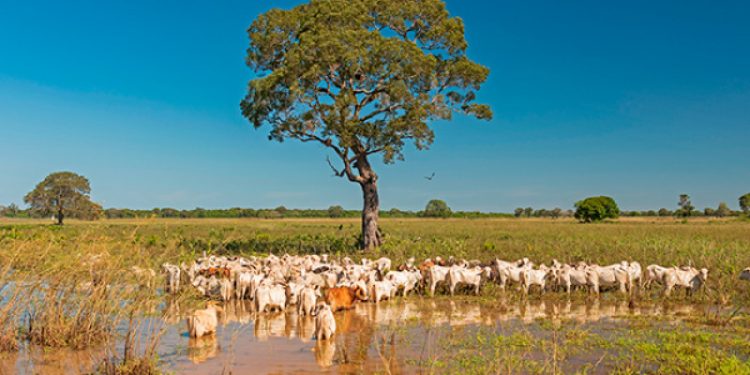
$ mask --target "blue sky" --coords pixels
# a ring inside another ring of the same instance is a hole
[[[490,123],[459,117],[448,123],[435,123],[436,141],[428,152],[406,151],[406,161],[387,166],[378,165],[383,208],[421,209],[430,198],[444,198],[454,210],[510,211],[519,206],[570,208],[575,201],[590,195],[612,195],[623,209],[675,208],[678,194],[689,193],[697,207],[716,206],[722,200],[736,208],[738,196],[750,191],[750,48],[750,2],[672,1],[600,2],[523,1],[513,2],[448,0],[449,11],[465,20],[470,57],[491,68],[491,76],[478,97],[493,108],[496,118]],[[257,15],[273,7],[291,7],[299,1],[139,1],[117,2],[83,1],[0,2],[0,173],[0,204],[16,203],[51,171],[72,170],[90,178],[94,199],[109,207],[288,207],[323,208],[336,204],[359,209],[362,197],[357,185],[332,177],[322,147],[310,144],[268,142],[265,130],[255,130],[240,116],[238,104],[253,73],[244,65],[247,27]],[[433,182],[422,178],[436,172]]]

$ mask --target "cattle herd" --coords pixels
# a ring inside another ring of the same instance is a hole
[[[327,255],[243,257],[208,256],[204,255],[190,264],[173,265],[165,263],[162,268],[166,275],[166,292],[175,294],[183,284],[190,285],[207,298],[227,301],[233,299],[251,299],[257,312],[283,311],[290,306],[295,306],[299,316],[315,316],[315,336],[321,341],[329,338],[337,331],[333,312],[351,308],[355,303],[367,301],[375,303],[393,298],[399,293],[404,297],[413,291],[434,296],[437,287],[443,286],[452,296],[461,288],[479,295],[480,287],[486,283],[496,283],[502,289],[513,286],[527,295],[534,286],[541,294],[548,290],[558,290],[569,294],[573,288],[584,289],[595,295],[610,289],[629,295],[635,290],[651,288],[657,284],[661,285],[664,295],[668,295],[676,288],[685,289],[688,295],[704,286],[708,276],[707,268],[697,269],[691,266],[665,267],[654,264],[643,269],[639,263],[626,261],[606,266],[585,263],[565,264],[553,260],[551,264],[535,266],[527,257],[510,263],[496,258],[490,262],[436,257],[416,264],[414,257],[395,267],[386,256],[376,260],[363,259],[358,264],[350,258],[332,259]],[[187,318],[189,334],[194,338],[215,332],[220,307],[210,302],[208,308],[196,311]],[[750,267],[740,273],[740,279],[750,281]]]

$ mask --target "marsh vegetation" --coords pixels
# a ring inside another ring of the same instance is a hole
[[[358,248],[359,223],[355,220],[159,220],[111,220],[92,223],[74,222],[62,228],[24,220],[0,222],[0,343],[2,372],[39,373],[152,373],[165,370],[189,373],[253,370],[260,371],[323,371],[399,373],[407,372],[450,373],[460,369],[468,373],[622,373],[645,372],[682,373],[747,373],[748,369],[750,320],[744,305],[750,296],[749,285],[738,281],[739,272],[750,264],[750,223],[736,220],[622,220],[617,222],[583,225],[570,220],[466,219],[383,219],[382,230],[388,240],[383,247],[363,253]],[[583,292],[523,296],[488,285],[478,297],[469,296],[428,298],[418,295],[379,305],[361,304],[355,310],[335,314],[339,331],[332,348],[309,340],[303,322],[293,311],[279,314],[255,314],[251,304],[235,303],[226,306],[221,326],[214,338],[197,340],[186,337],[185,315],[206,303],[188,287],[175,297],[163,294],[164,277],[158,269],[163,262],[191,261],[204,252],[211,254],[245,255],[328,253],[332,256],[371,257],[388,256],[398,263],[411,256],[421,259],[438,255],[480,259],[528,257],[547,264],[554,258],[564,262],[586,261],[607,264],[626,259],[669,265],[691,264],[711,271],[705,291],[688,298],[679,293],[665,299],[657,291],[640,293],[631,301],[610,293],[595,299]]]

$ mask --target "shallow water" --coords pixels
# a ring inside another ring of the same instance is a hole
[[[360,303],[352,310],[336,313],[337,332],[333,340],[319,342],[313,339],[314,319],[309,317],[299,317],[294,309],[274,314],[255,314],[250,301],[224,304],[225,313],[217,335],[196,339],[188,338],[184,318],[179,306],[171,305],[165,308],[166,321],[151,320],[155,327],[165,324],[166,330],[160,341],[159,352],[164,369],[181,374],[216,374],[227,368],[236,374],[291,373],[347,373],[384,371],[387,367],[392,373],[414,373],[439,356],[445,341],[454,335],[472,335],[478,327],[488,327],[500,334],[509,336],[516,332],[529,333],[536,337],[547,337],[551,330],[543,322],[565,321],[606,336],[615,328],[628,325],[623,317],[644,316],[668,316],[670,322],[677,324],[682,317],[705,313],[706,309],[697,305],[651,304],[634,307],[623,301],[611,302],[593,301],[563,302],[535,301],[482,304],[468,296],[457,300],[412,297],[378,304]],[[104,355],[104,350],[46,352],[32,347],[0,358],[0,373],[42,374],[82,374],[90,372]],[[588,352],[568,357],[562,365],[575,369],[586,363],[596,362],[603,353]],[[531,356],[544,356],[543,352]]]

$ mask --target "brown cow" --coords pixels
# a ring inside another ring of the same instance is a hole
[[[366,292],[357,286],[352,286],[350,287],[337,287],[328,289],[325,294],[325,300],[331,307],[332,311],[336,312],[336,311],[353,308],[354,303],[358,300],[366,300]]]

